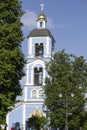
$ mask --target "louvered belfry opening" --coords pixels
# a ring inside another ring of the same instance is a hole
[[[34,85],[37,86],[41,86],[43,82],[43,68],[41,67],[39,68],[35,67],[34,70]]]
[[[38,44],[37,42],[35,45],[35,57],[43,57],[43,43]]]

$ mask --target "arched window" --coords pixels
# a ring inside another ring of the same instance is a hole
[[[32,98],[37,98],[37,94],[36,90],[33,90],[32,93]]]
[[[42,57],[43,55],[43,43],[40,44],[40,46],[37,42],[35,45],[35,56],[38,57]]]
[[[41,98],[43,97],[43,90],[39,90],[39,92],[38,97]]]
[[[20,123],[18,122],[17,121],[14,125],[14,129],[16,130],[20,130]]]
[[[39,68],[35,67],[34,70],[34,85],[37,86],[41,86],[43,82],[43,68],[41,67]]]

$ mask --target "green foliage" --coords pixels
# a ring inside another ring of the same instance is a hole
[[[87,119],[84,123],[83,128],[83,130],[87,130]]]
[[[27,123],[29,128],[33,128],[34,129],[39,130],[44,127],[44,126],[46,122],[46,118],[43,116],[39,116],[35,115],[34,117],[34,115],[28,119]]]
[[[21,49],[21,44],[24,38],[23,39],[22,29],[21,31],[22,24],[20,20],[22,15],[23,15],[23,11],[21,10],[21,6],[22,6],[20,1],[18,0],[2,0],[0,3],[0,123],[3,122],[3,117],[4,118],[6,114],[9,110],[8,108],[15,103],[15,98],[16,100],[17,95],[20,95],[22,90],[20,85],[20,81],[22,77],[24,74],[23,68],[25,63],[24,56],[24,55]]]
[[[47,71],[49,76],[47,77],[45,81],[46,85],[44,86],[44,90],[46,95],[46,99],[45,103],[50,111],[51,125],[53,127],[65,127],[66,105],[66,96],[68,100],[68,112],[71,113],[73,114],[69,116],[68,117],[68,126],[71,128],[76,128],[79,126],[83,126],[84,121],[83,118],[85,118],[86,112],[84,109],[84,108],[86,101],[85,95],[86,91],[87,81],[87,63],[83,56],[77,57],[74,55],[65,53],[65,50],[62,50],[62,51],[55,54],[52,61],[51,61],[46,65]],[[71,95],[73,92],[74,96],[72,99]],[[62,94],[62,96],[60,99],[59,94]]]

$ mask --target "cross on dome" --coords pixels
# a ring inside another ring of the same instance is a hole
[[[43,4],[39,5],[41,6],[41,10],[42,12],[45,5]]]

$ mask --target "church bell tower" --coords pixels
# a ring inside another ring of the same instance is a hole
[[[37,18],[37,28],[31,31],[29,35],[28,36],[28,54],[27,61],[26,78],[26,82],[24,90],[25,89],[24,101],[31,101],[31,103],[33,103],[35,102],[36,104],[41,103],[42,105],[43,101],[42,97],[43,91],[42,87],[44,86],[45,77],[47,76],[47,74],[45,68],[45,62],[47,62],[51,60],[52,58],[52,56],[54,52],[54,45],[55,41],[50,31],[46,28],[47,20],[47,19],[44,13],[43,14],[43,10],[41,10],[41,12]]]
[[[43,11],[43,6],[42,4],[41,11],[41,12],[37,18],[36,25],[37,23],[37,28],[31,31],[29,35],[28,36],[28,53],[26,69],[26,83],[24,89],[24,97],[25,111],[26,119],[30,117],[31,116],[36,113],[44,115],[43,114],[43,112],[42,107],[44,103],[43,94],[43,88],[45,84],[45,78],[47,75],[47,73],[45,67],[45,63],[50,61],[54,52],[54,45],[55,41],[50,31],[46,28],[47,20],[47,19]]]
[[[47,75],[46,69],[45,67],[45,63],[50,61],[54,52],[54,45],[55,41],[51,33],[47,28],[46,26],[47,22],[47,18],[43,11],[43,3],[41,6],[41,11],[37,18],[36,23],[36,28],[32,30],[29,34],[27,38],[28,38],[28,48],[26,70],[26,79],[23,91],[23,101],[10,112],[7,115],[7,122],[8,126],[7,130],[8,130],[11,128],[16,128],[19,122],[20,125],[19,125],[21,129],[26,130],[27,128],[26,122],[28,118],[29,118],[33,115],[37,115],[36,114],[40,115],[44,115],[44,113],[42,109],[44,103],[43,92],[43,88],[45,84],[45,79]]]

